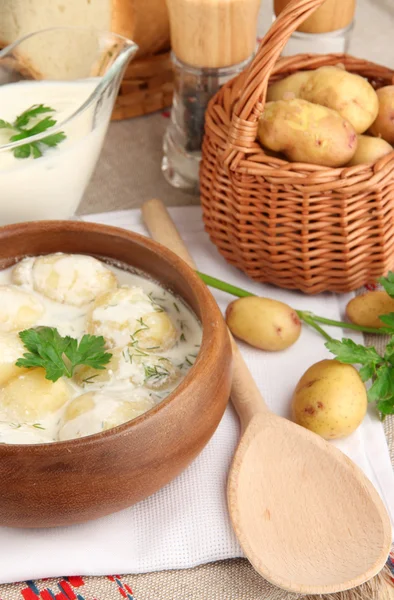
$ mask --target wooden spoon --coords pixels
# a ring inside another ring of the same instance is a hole
[[[235,343],[233,342],[234,371],[231,398],[241,422],[242,436],[235,454],[228,481],[228,506],[233,527],[245,554],[256,570],[268,581],[286,590],[303,594],[335,593],[360,585],[378,573],[385,564],[391,546],[391,524],[383,502],[373,486],[360,469],[340,451],[315,434],[269,411]],[[143,218],[153,238],[175,252],[193,268],[194,264],[163,203],[158,200],[150,200],[142,206]],[[284,377],[287,365],[282,357]]]

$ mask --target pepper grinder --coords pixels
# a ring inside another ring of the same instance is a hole
[[[300,25],[296,32],[293,33],[284,50],[283,55],[291,55],[301,53],[317,53],[321,54],[338,53],[347,53],[354,24],[354,17],[356,6],[356,0],[326,0],[309,18]],[[291,0],[274,0],[274,12],[276,17]]]
[[[170,23],[172,46],[172,58],[174,70],[174,94],[170,122],[164,137],[162,171],[169,182],[175,187],[194,193],[199,192],[199,167],[204,127],[204,116],[209,101],[224,83],[236,76],[250,63],[255,51],[258,14],[261,0],[167,0]]]

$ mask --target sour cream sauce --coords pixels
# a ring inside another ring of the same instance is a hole
[[[66,135],[66,139],[54,147],[39,146],[44,155],[39,158],[16,158],[11,150],[1,148],[10,142],[10,137],[16,132],[0,127],[0,225],[24,221],[46,219],[67,219],[74,214],[90,179],[101,149],[111,113],[112,104],[108,101],[108,106],[100,107],[100,115],[97,119],[95,103],[90,106],[64,125],[61,129]],[[0,85],[0,119],[13,123],[16,117],[32,106],[42,104],[56,111],[42,114],[28,124],[28,128],[32,127],[40,120],[48,116],[53,117],[59,125],[76,112],[90,96],[100,81],[97,77],[89,80],[73,81],[26,81]],[[52,129],[47,129],[49,136]]]
[[[120,410],[129,418],[124,418],[123,422],[148,410],[164,399],[179,384],[195,361],[200,347],[202,336],[201,326],[193,313],[182,301],[149,279],[110,265],[106,265],[116,275],[119,286],[138,287],[151,297],[153,301],[167,313],[177,331],[177,341],[172,347],[158,354],[160,360],[170,360],[181,376],[163,391],[146,388],[142,368],[132,360],[122,360],[116,372],[110,371],[111,379],[106,382],[97,382],[94,377],[80,386],[74,379],[63,378],[70,390],[70,399],[60,410],[34,422],[10,421],[1,407],[1,388],[0,392],[0,443],[13,444],[30,444],[45,443],[89,435],[107,428],[114,411]],[[34,326],[44,325],[57,328],[62,337],[67,335],[80,339],[87,330],[87,318],[92,304],[86,304],[80,307],[59,303],[33,290],[31,284],[28,283],[17,287],[34,295],[44,306],[44,314]],[[95,398],[94,408],[65,423],[64,417],[71,401],[81,395],[93,393]],[[11,275],[13,267],[0,271],[0,285],[12,285]],[[63,438],[58,432],[63,427]],[[131,377],[135,383],[129,382]],[[137,304],[136,309],[138,314],[139,308]],[[26,261],[27,269],[30,264]]]

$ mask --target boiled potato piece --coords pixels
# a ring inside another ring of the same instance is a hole
[[[294,419],[296,423],[318,434],[326,439],[333,439],[346,436],[353,432],[361,423],[366,413],[367,407],[367,394],[366,389],[356,369],[351,365],[343,364],[336,360],[322,360],[309,368],[300,379],[293,396],[292,406]]]
[[[83,387],[103,387],[113,381],[118,374],[120,365],[119,364],[122,357],[122,348],[111,349],[112,356],[109,362],[106,364],[104,369],[96,369],[92,367],[84,365],[79,366],[74,370],[73,380],[79,385]]]
[[[269,351],[275,351],[284,350],[296,342],[301,332],[301,323],[296,312],[288,305],[279,301],[255,296],[251,296],[238,299],[230,303],[226,311],[226,322],[234,336],[257,348]]]
[[[154,401],[146,394],[134,394],[130,391],[125,395],[119,395],[107,393],[89,392],[74,399],[67,407],[58,436],[60,441],[82,437],[95,434],[115,427],[133,419],[144,413],[154,406]]]
[[[90,303],[98,296],[117,287],[117,280],[114,273],[100,261],[90,256],[80,255],[71,255],[59,253],[35,258],[32,262],[30,257],[15,267],[12,280],[18,284],[32,285],[35,290],[55,301],[76,306],[80,306]]]
[[[384,290],[378,290],[376,291],[370,291],[355,297],[349,301],[346,307],[346,315],[352,323],[362,326],[377,328],[384,327],[385,325],[378,317],[382,315],[394,312],[394,299],[389,296]]]
[[[382,139],[365,135],[359,135],[358,139],[356,152],[348,164],[348,166],[353,166],[361,164],[368,164],[375,163],[380,158],[392,152],[393,150],[392,146]]]
[[[3,386],[7,381],[13,377],[27,372],[28,369],[17,367],[15,363],[27,351],[24,345],[16,333],[0,333],[0,386]]]
[[[40,301],[32,294],[21,290],[14,286],[0,285],[0,332],[7,332],[18,331],[29,328],[36,323],[42,316],[44,312],[44,308]]]
[[[379,103],[379,107],[377,116],[375,120],[372,124],[369,131],[372,135],[380,137],[389,143],[394,145],[394,85],[390,85],[381,88],[376,91]]]
[[[300,98],[335,110],[352,125],[356,133],[363,133],[370,127],[377,117],[379,108],[379,102],[377,94],[369,82],[360,76],[334,66],[326,66],[319,68],[312,72],[310,76],[300,89]]]
[[[357,136],[352,126],[335,111],[303,100],[292,100],[272,102],[267,103],[263,113],[259,120],[258,137],[261,144],[271,150],[284,153],[289,160],[333,167],[341,166],[349,162],[356,150],[357,144]]]
[[[35,257],[27,257],[22,260],[13,268],[11,276],[12,282],[16,285],[25,286],[33,289],[32,271],[34,263],[36,259]]]
[[[149,389],[159,391],[174,386],[181,376],[179,368],[174,365],[170,359],[142,352],[137,345],[130,345],[124,348],[111,349],[112,357],[105,370],[98,370],[88,366],[79,366],[74,375],[74,379],[77,384],[86,388],[94,388],[112,385],[119,387],[123,385],[128,386],[132,385],[138,387],[143,386]]]
[[[70,390],[66,382],[62,379],[52,382],[45,378],[45,369],[37,368],[29,371],[10,380],[0,392],[0,406],[7,415],[8,419],[11,421],[32,423],[44,418],[53,413],[57,412],[70,399]]]
[[[148,351],[161,351],[171,347],[176,343],[177,333],[175,327],[166,312],[162,311],[163,312],[152,312],[144,315],[143,320],[147,328],[141,328],[139,332],[134,334],[134,338],[138,340],[139,347]]]
[[[170,359],[156,356],[145,358],[143,363],[144,373],[144,386],[149,389],[159,391],[165,390],[175,385],[179,380],[181,376],[179,368],[174,365]]]
[[[125,286],[103,295],[97,299],[92,308],[88,317],[88,331],[93,334],[104,336],[110,346],[124,347],[131,341],[137,341],[140,348],[149,351],[160,352],[172,347],[175,343],[177,338],[177,332],[171,320],[165,311],[156,305],[141,288]]]
[[[299,71],[289,76],[270,85],[267,91],[267,100],[268,102],[280,100],[284,100],[294,98],[298,98],[300,93],[301,88],[309,78],[312,71]]]

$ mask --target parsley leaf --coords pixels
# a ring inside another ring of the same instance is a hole
[[[29,122],[31,118],[35,118],[41,114],[51,112],[55,112],[53,108],[45,106],[42,104],[38,105],[34,105],[29,108],[16,118],[14,125],[17,128],[25,127]]]
[[[377,403],[375,404],[383,419],[388,414],[394,414],[394,336],[387,345],[384,357],[380,356],[374,347],[364,347],[363,345],[357,344],[350,339],[334,340],[329,341],[325,345],[335,356],[338,361],[347,364],[358,364],[362,365],[359,373],[363,382],[371,381],[372,384],[368,391],[368,401]],[[392,318],[394,314],[385,316]]]
[[[394,397],[377,401],[376,405],[378,409],[382,416],[382,420],[387,415],[394,414]]]
[[[372,365],[381,362],[382,358],[377,352],[374,347],[366,347],[360,344],[356,344],[353,340],[344,338],[342,341],[336,340],[328,341],[325,345],[337,358],[340,362],[350,364]]]
[[[375,375],[376,369],[375,365],[365,365],[359,369],[359,374],[363,382],[365,382],[372,378]]]
[[[50,112],[56,112],[53,108],[41,105],[34,105],[15,118],[17,119],[12,123],[0,119],[0,129],[8,129],[13,133],[10,138],[9,142],[16,142],[40,134],[53,127],[57,121],[51,116],[47,116],[35,123],[32,127],[28,128],[27,127],[32,119],[37,119],[41,115]],[[66,138],[65,132],[57,132],[46,137],[36,142],[27,143],[18,147],[13,150],[15,158],[29,158],[31,155],[35,159],[44,155],[40,146],[55,147]]]
[[[377,371],[375,380],[372,385],[368,391],[368,400],[371,402],[375,402],[379,400],[385,400],[393,396],[394,390],[394,381],[393,377],[394,373],[392,368],[386,365],[382,365]]]
[[[381,328],[381,331],[390,335],[394,335],[394,313],[390,313],[383,315],[379,315],[379,319],[388,326]]]
[[[10,129],[12,130],[14,128],[12,124],[8,122],[3,120],[4,119],[0,119],[0,129]]]
[[[74,366],[83,364],[100,370],[105,369],[104,365],[108,363],[112,355],[104,351],[105,345],[104,337],[87,334],[85,334],[79,342],[74,338],[69,338],[70,342],[65,349],[64,353],[70,362]]]
[[[393,272],[389,272],[387,276],[388,277],[382,277],[378,279],[378,281],[382,286],[385,290],[389,296],[394,297],[394,274]]]
[[[58,133],[53,134],[44,138],[40,140],[40,143],[42,143],[50,147],[54,147],[55,146],[65,139],[66,139],[66,135],[62,132],[58,132]]]
[[[98,369],[104,369],[106,364],[110,361],[112,354],[105,352],[105,341],[102,336],[84,335],[80,341],[69,336],[62,337],[56,328],[43,326],[25,330],[19,333],[20,338],[28,351],[16,362],[16,366],[28,368],[41,367],[46,370],[46,378],[54,382],[58,380],[61,376],[72,377],[76,365],[86,365]]]

